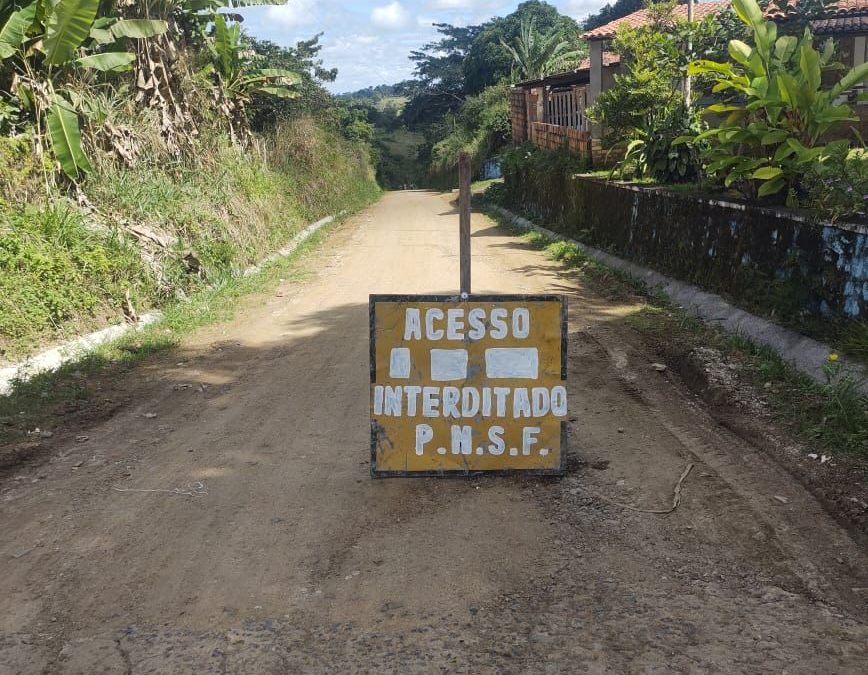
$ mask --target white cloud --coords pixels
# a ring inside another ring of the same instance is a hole
[[[428,7],[434,10],[471,10],[490,9],[502,4],[500,0],[432,0],[428,3]]]
[[[604,3],[599,0],[562,0],[556,3],[560,12],[574,19],[579,20],[585,19],[589,15],[598,11]]]
[[[371,15],[371,22],[376,26],[383,29],[391,30],[395,30],[403,28],[408,25],[410,18],[409,12],[396,0],[389,4],[373,8]]]
[[[293,0],[292,4],[272,6],[268,7],[266,15],[266,19],[280,25],[289,27],[307,25],[313,23],[317,17],[317,6],[315,0]]]

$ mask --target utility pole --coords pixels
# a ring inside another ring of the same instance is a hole
[[[685,73],[684,85],[683,89],[684,95],[685,108],[689,111],[691,104],[692,87],[691,76],[687,73]],[[688,24],[692,25],[694,14],[694,0],[687,0],[687,16]],[[689,36],[687,46],[688,54],[692,53],[692,40]]]

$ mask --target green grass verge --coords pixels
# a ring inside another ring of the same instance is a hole
[[[201,290],[275,251],[307,224],[325,215],[358,208],[379,195],[368,148],[308,118],[297,118],[283,124],[248,148],[240,148],[218,131],[201,134],[193,154],[181,160],[149,145],[132,167],[98,152],[94,154],[95,170],[81,186],[94,208],[86,211],[64,194],[48,194],[28,143],[0,138],[0,360],[15,361],[43,346],[122,320],[128,297],[138,313]],[[156,273],[140,256],[140,245],[128,234],[131,223],[175,242],[152,253],[160,272]]]
[[[663,295],[649,293],[644,284],[625,273],[610,268],[592,259],[576,244],[561,240],[553,240],[535,231],[526,231],[483,204],[486,214],[511,233],[521,237],[533,248],[544,251],[551,258],[578,272],[589,287],[609,298],[623,300],[641,295],[644,301],[638,303],[636,312],[623,319],[626,324],[671,351],[686,354],[696,347],[714,348],[738,365],[741,378],[755,387],[757,394],[767,400],[777,420],[792,430],[801,438],[821,450],[845,453],[868,461],[868,396],[858,390],[857,382],[841,373],[839,366],[831,360],[826,366],[827,383],[819,383],[796,370],[771,348],[757,345],[742,337],[730,335],[675,306]]]
[[[501,178],[495,178],[493,179],[479,180],[471,183],[471,191],[474,193],[479,193],[483,192],[493,185],[497,184],[501,184],[504,180]]]
[[[167,352],[176,347],[184,336],[204,326],[229,320],[233,317],[242,297],[272,289],[283,281],[301,280],[305,273],[300,264],[306,255],[321,247],[330,226],[326,226],[301,243],[294,252],[267,265],[257,273],[247,276],[224,276],[211,287],[201,289],[191,295],[187,301],[175,301],[166,306],[160,321],[101,346],[55,371],[40,374],[30,380],[15,382],[9,396],[0,396],[0,445],[22,441],[32,429],[51,427],[49,420],[63,410],[73,410],[89,401],[94,395],[92,377],[102,374],[121,375],[153,355]]]

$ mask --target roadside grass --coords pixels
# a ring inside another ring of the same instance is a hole
[[[0,445],[22,441],[35,429],[46,424],[46,420],[61,412],[73,410],[87,404],[95,393],[90,381],[94,376],[108,374],[117,377],[154,355],[166,352],[176,347],[184,336],[203,326],[230,320],[234,315],[243,297],[267,291],[284,281],[302,280],[306,274],[301,264],[306,256],[321,247],[331,226],[326,226],[301,243],[293,253],[267,264],[259,271],[248,276],[235,276],[227,273],[209,287],[199,289],[185,301],[176,301],[166,306],[161,319],[139,331],[128,333],[117,340],[101,346],[54,371],[42,373],[28,380],[14,382],[9,396],[0,396]]]
[[[794,432],[797,436],[822,451],[841,452],[868,461],[868,396],[858,390],[858,382],[843,375],[836,361],[830,360],[825,366],[828,382],[820,383],[799,372],[771,348],[757,345],[743,337],[729,334],[676,306],[663,294],[651,294],[643,283],[618,270],[614,270],[588,257],[578,245],[564,240],[553,240],[538,232],[521,228],[482,204],[484,212],[510,233],[522,238],[534,249],[544,251],[550,258],[579,273],[590,288],[612,299],[625,300],[641,296],[635,311],[623,319],[624,323],[669,352],[685,356],[698,347],[714,348],[737,366],[740,379],[755,389],[757,396],[767,401],[776,420]],[[858,342],[866,338],[861,330],[851,338]]]
[[[85,206],[64,191],[49,192],[42,182],[30,144],[0,139],[0,360],[15,361],[44,346],[123,319],[128,303],[139,313],[171,303],[174,298],[197,293],[277,249],[307,224],[326,215],[363,206],[379,195],[368,147],[349,141],[311,118],[299,117],[256,139],[250,147],[240,148],[218,129],[203,133],[196,141],[196,154],[181,160],[167,154],[149,116],[127,120],[139,132],[142,152],[132,167],[97,149],[93,154],[94,171],[81,185]],[[134,231],[151,233],[140,242],[135,238]]]
[[[134,297],[147,295],[150,282],[148,270],[132,244],[117,232],[88,230],[80,212],[61,199],[41,206],[10,206],[0,198],[0,333],[0,359],[13,358],[36,347],[42,336],[81,331],[96,327],[108,316],[120,314],[125,293],[131,292]]]
[[[481,193],[488,189],[491,186],[495,184],[499,184],[503,182],[503,178],[495,178],[493,179],[479,180],[471,183],[471,193]]]

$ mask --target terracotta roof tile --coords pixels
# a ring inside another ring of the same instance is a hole
[[[616,65],[620,63],[620,55],[614,52],[605,51],[603,54],[603,66],[606,67]],[[590,69],[590,58],[586,58],[580,63],[576,69],[577,71]]]
[[[651,20],[648,10],[643,9],[584,33],[583,38],[590,40],[610,39],[615,36],[618,29],[624,26],[637,27],[648,25]],[[716,1],[694,4],[694,19],[700,19],[709,14],[719,11],[730,4],[729,0],[720,0]],[[686,21],[687,15],[687,5],[677,5],[674,9],[674,15]],[[846,0],[850,1],[867,1],[865,0]]]
[[[828,11],[828,17],[812,22],[812,26],[818,32],[859,32],[868,29],[868,0],[838,0]],[[648,25],[651,21],[649,12],[643,9],[584,33],[583,38],[590,40],[610,39],[614,37],[618,29],[624,26],[637,27]],[[730,5],[730,0],[720,0],[695,4],[694,9],[694,18],[699,19],[717,12]],[[783,12],[775,6],[769,6],[766,11],[767,18],[782,18],[794,10],[798,0],[789,0],[788,8]],[[686,20],[688,7],[684,4],[675,6],[674,13],[676,17]]]
[[[868,13],[860,16],[840,16],[812,21],[811,26],[812,30],[817,34],[840,33],[868,33]]]
[[[839,0],[832,6],[830,6],[827,12],[828,17],[832,17],[868,13],[868,0]],[[765,12],[766,17],[771,18],[780,18],[788,15],[794,12],[799,0],[789,0],[786,8],[783,12],[776,5],[769,5]],[[823,21],[828,20],[824,18]]]

